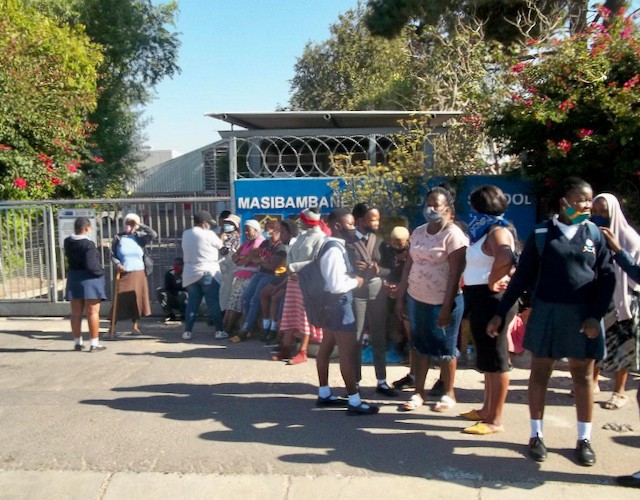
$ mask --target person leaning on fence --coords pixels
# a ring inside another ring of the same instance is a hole
[[[109,337],[113,339],[115,335],[115,325],[118,320],[131,319],[133,323],[131,332],[136,335],[140,334],[138,322],[140,317],[151,315],[147,276],[145,272],[144,249],[151,241],[157,238],[157,233],[148,226],[142,223],[140,217],[134,213],[130,213],[125,216],[124,223],[124,231],[117,234],[113,239],[111,247],[113,264],[120,275],[117,300],[114,296],[117,305],[114,317]]]
[[[596,463],[596,457],[591,445],[593,401],[593,377],[594,361],[604,359],[605,345],[602,319],[607,311],[615,288],[615,273],[611,255],[597,226],[588,220],[591,214],[592,187],[582,179],[571,177],[561,182],[553,191],[550,202],[555,214],[552,219],[538,226],[526,242],[514,274],[493,318],[488,322],[487,333],[491,336],[497,336],[508,312],[526,288],[534,288],[533,302],[524,340],[524,347],[533,353],[528,389],[531,430],[528,453],[534,461],[543,462],[547,457],[547,450],[543,440],[543,420],[548,383],[556,360],[567,357],[572,378],[577,414],[578,438],[576,448],[576,457],[579,465],[590,466]]]
[[[327,238],[323,245],[331,245],[321,254],[319,263],[324,283],[324,305],[323,338],[316,358],[319,383],[318,397],[316,405],[321,407],[334,406],[347,406],[347,414],[352,415],[378,413],[379,407],[362,402],[357,384],[355,359],[356,349],[356,321],[353,309],[352,290],[362,286],[364,279],[355,275],[343,242],[355,238],[355,225],[353,216],[347,209],[335,209],[327,220],[333,236]],[[348,400],[334,396],[328,382],[330,358],[337,344],[340,354],[340,369],[348,394]]]
[[[165,322],[174,321],[178,320],[175,314],[176,309],[180,315],[179,321],[184,321],[187,301],[187,293],[182,282],[182,277],[184,265],[184,261],[181,257],[177,257],[174,261],[172,269],[168,270],[165,274],[164,279],[164,288],[157,288],[157,297],[165,315]]]
[[[182,249],[185,266],[183,273],[183,284],[187,290],[188,297],[184,329],[182,336],[183,340],[191,340],[194,325],[198,315],[198,311],[203,298],[206,302],[209,316],[214,320],[216,338],[224,338],[224,333],[222,317],[219,300],[219,295],[221,275],[219,264],[219,251],[223,246],[222,242],[213,230],[215,224],[210,213],[202,209],[193,216],[194,226],[184,231],[182,237]]]
[[[70,319],[72,332],[74,339],[74,350],[83,351],[82,325],[83,313],[86,313],[91,344],[90,352],[101,351],[106,348],[99,344],[99,323],[100,301],[106,300],[104,270],[100,262],[100,256],[95,244],[89,237],[92,225],[87,217],[80,217],[74,221],[74,234],[64,239],[64,250],[68,265],[67,280],[65,299],[70,301],[71,311]]]

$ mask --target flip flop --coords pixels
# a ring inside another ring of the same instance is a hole
[[[495,429],[495,430],[490,427],[486,424],[482,422],[478,422],[470,427],[465,428],[462,432],[467,434],[478,435],[487,435],[495,433],[503,432],[504,428],[500,427]]]
[[[432,407],[433,411],[440,412],[444,412],[451,409],[456,405],[456,401],[447,395],[443,395],[437,403]]]
[[[399,405],[399,410],[404,411],[413,411],[419,408],[424,405],[424,401],[422,397],[417,394],[413,394],[409,400]]]
[[[483,418],[478,412],[477,410],[473,409],[469,411],[464,413],[460,413],[459,416],[465,419],[472,421],[481,421]]]

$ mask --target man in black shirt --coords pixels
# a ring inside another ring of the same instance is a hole
[[[184,319],[188,295],[182,284],[182,275],[184,264],[182,258],[179,257],[174,260],[173,268],[165,273],[164,288],[157,288],[157,296],[165,314],[165,322],[174,321],[178,320],[173,310],[178,310],[180,314],[180,320]]]

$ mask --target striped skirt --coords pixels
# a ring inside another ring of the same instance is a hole
[[[313,326],[309,324],[304,304],[303,296],[297,280],[289,279],[287,283],[282,315],[280,322],[280,330],[284,332],[291,330],[297,335],[311,335],[310,342],[321,342],[322,338],[322,329]]]

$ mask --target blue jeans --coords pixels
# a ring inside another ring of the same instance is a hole
[[[260,299],[260,295],[263,289],[273,280],[274,276],[275,275],[263,272],[257,272],[252,278],[243,294],[243,298],[245,318],[242,328],[243,331],[249,331],[254,325],[257,319],[261,309]]]
[[[223,331],[222,315],[219,303],[220,284],[210,275],[204,275],[201,279],[187,287],[188,299],[186,310],[185,325],[185,331],[192,332],[193,327],[198,314],[198,311],[203,298],[204,298],[207,305],[209,316],[214,320],[216,331]]]

